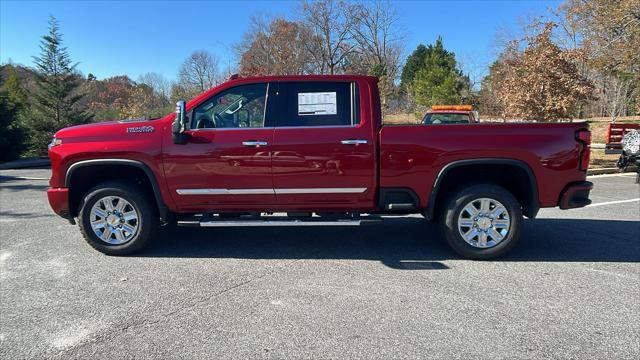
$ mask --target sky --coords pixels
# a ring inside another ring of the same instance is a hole
[[[50,14],[59,20],[64,42],[82,74],[92,73],[100,79],[124,74],[135,80],[141,73],[157,72],[172,80],[176,78],[180,65],[189,54],[197,50],[207,50],[218,56],[223,68],[236,62],[232,47],[240,41],[250,22],[252,16],[282,16],[294,20],[298,14],[299,1],[37,1],[0,0],[0,63],[11,62],[28,66],[33,66],[32,56],[39,54],[39,38],[47,32],[47,22]],[[556,8],[560,1],[404,1],[394,1],[399,17],[399,27],[404,34],[404,56],[410,54],[419,43],[430,44],[442,35],[445,48],[455,53],[465,72],[476,78],[484,75],[497,54],[496,32],[516,32],[525,18],[546,14],[549,8]]]

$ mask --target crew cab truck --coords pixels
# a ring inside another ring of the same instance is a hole
[[[523,233],[523,215],[533,219],[541,207],[577,208],[587,205],[592,184],[585,180],[589,158],[590,134],[585,123],[528,124],[478,124],[382,126],[377,78],[364,76],[280,76],[276,77],[233,78],[187,102],[179,101],[175,112],[160,119],[133,122],[117,121],[64,128],[54,135],[49,151],[53,170],[47,197],[54,211],[74,224],[76,217],[85,240],[97,250],[110,255],[130,254],[143,248],[162,224],[205,227],[231,226],[355,226],[380,218],[380,214],[422,214],[428,220],[437,220],[449,245],[467,259],[489,259],[505,253],[514,246]]]

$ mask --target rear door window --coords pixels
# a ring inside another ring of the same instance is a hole
[[[357,125],[359,121],[359,95],[356,83],[348,82],[280,82],[278,90],[278,96],[279,102],[276,126],[283,127],[343,126]]]

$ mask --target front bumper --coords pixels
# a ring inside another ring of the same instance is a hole
[[[49,188],[47,191],[47,195],[49,203],[54,212],[65,219],[69,219],[69,188]]]
[[[589,198],[589,194],[593,187],[593,183],[586,181],[581,182],[575,182],[568,185],[563,192],[560,198],[559,207],[564,210],[565,209],[580,208],[588,205],[592,202]]]

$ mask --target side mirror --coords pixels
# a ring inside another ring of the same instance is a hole
[[[184,100],[179,100],[176,104],[175,114],[176,113],[175,119],[172,125],[173,142],[176,144],[186,144],[188,135],[185,133],[186,121],[186,104]]]

